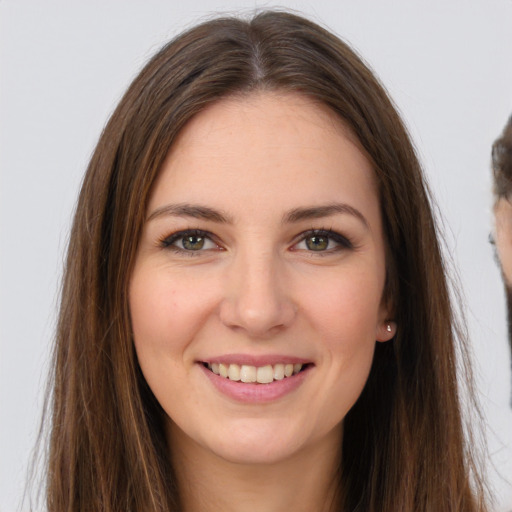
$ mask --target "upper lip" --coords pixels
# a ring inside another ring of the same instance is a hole
[[[200,361],[201,363],[234,364],[261,367],[266,365],[285,364],[308,364],[312,361],[301,357],[294,356],[273,354],[265,355],[232,354],[224,354],[226,355],[215,356],[206,358]]]

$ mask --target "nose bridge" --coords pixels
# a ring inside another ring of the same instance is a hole
[[[221,309],[221,320],[229,327],[243,329],[248,335],[260,337],[268,335],[288,326],[294,318],[296,308],[286,288],[286,273],[280,258],[272,249],[258,250],[248,248],[238,251],[227,271],[225,283],[225,292]]]

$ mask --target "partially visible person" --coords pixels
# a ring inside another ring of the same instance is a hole
[[[495,239],[497,255],[501,270],[505,287],[507,310],[509,341],[512,351],[512,117],[511,115],[500,138],[495,141],[492,151],[492,163],[493,169],[495,202],[494,206],[495,224]]]

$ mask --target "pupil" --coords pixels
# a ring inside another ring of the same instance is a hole
[[[204,245],[204,238],[200,236],[188,236],[183,238],[183,247],[188,250],[200,250]]]
[[[324,250],[327,248],[328,244],[328,238],[320,236],[311,236],[313,237],[309,237],[306,241],[306,244],[309,249],[315,251],[319,251]]]

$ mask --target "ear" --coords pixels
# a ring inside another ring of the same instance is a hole
[[[394,309],[389,298],[383,296],[382,299],[379,311],[379,317],[376,329],[376,341],[381,342],[385,342],[391,340],[395,336],[397,329],[397,325],[395,321],[391,320],[394,315]]]
[[[385,342],[391,340],[395,336],[397,328],[396,322],[389,320],[381,321],[377,327],[376,337],[376,341],[381,342]]]

